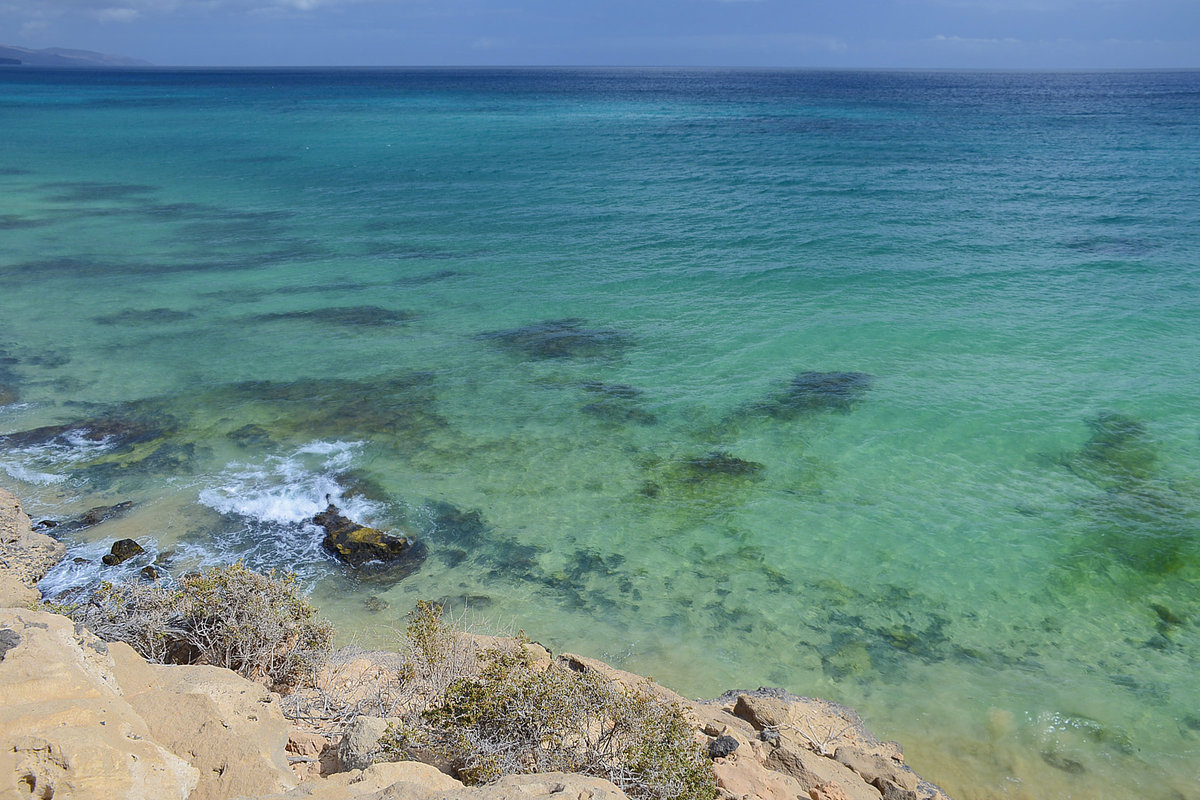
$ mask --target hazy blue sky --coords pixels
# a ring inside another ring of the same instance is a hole
[[[844,67],[1093,68],[1118,67],[1200,67],[1200,0],[727,0],[266,0],[0,0],[0,43],[25,47],[68,46],[133,56],[164,65],[666,65]]]

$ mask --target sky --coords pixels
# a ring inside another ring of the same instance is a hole
[[[1200,67],[1200,0],[0,0],[0,43],[28,48],[71,47],[140,58],[162,66],[477,66],[506,65],[713,66],[845,68],[1079,69]]]

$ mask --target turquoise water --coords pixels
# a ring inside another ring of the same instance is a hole
[[[434,70],[386,72],[0,72],[0,435],[0,477],[40,519],[133,499],[132,513],[72,536],[72,556],[93,561],[116,539],[134,533],[155,558],[177,570],[233,559],[299,571],[348,639],[385,645],[417,599],[431,598],[559,648],[598,656],[698,697],[767,684],[852,704],[879,734],[903,741],[912,766],[959,798],[1193,798],[1200,775],[1200,383],[1200,73],[1035,74]],[[358,520],[411,531],[428,545],[427,559],[412,576],[354,575],[322,553],[310,518],[330,496]],[[53,595],[111,574],[70,559],[42,584]]]

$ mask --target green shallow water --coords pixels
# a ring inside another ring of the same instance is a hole
[[[134,534],[174,568],[234,559],[299,571],[348,639],[385,645],[417,599],[435,598],[559,648],[596,655],[696,696],[768,684],[853,705],[879,734],[903,741],[913,767],[960,798],[1194,797],[1200,755],[1200,438],[1196,402],[1200,180],[1196,73],[1062,75],[573,71],[292,72],[0,73],[0,118],[12,132],[0,153],[1,435],[72,423],[73,432],[0,440],[0,469],[37,518],[133,499],[135,512],[75,536],[74,555],[94,560],[117,537]],[[402,580],[353,575],[320,552],[318,531],[303,524],[329,494],[361,520],[414,531],[430,548],[422,569]],[[65,564],[42,585],[51,594],[100,578],[99,567]],[[137,425],[91,443],[82,430],[109,417]]]

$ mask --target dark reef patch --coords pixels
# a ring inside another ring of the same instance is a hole
[[[134,326],[144,324],[167,324],[193,318],[195,315],[189,312],[162,307],[149,309],[139,310],[131,309],[99,316],[93,318],[97,323],[107,325]]]
[[[127,200],[131,198],[141,198],[156,191],[157,187],[148,185],[82,181],[75,182],[56,182],[44,184],[40,188],[50,192],[49,201],[61,203],[83,203]]]
[[[829,372],[805,371],[794,376],[786,388],[765,401],[751,406],[751,412],[764,413],[774,418],[788,420],[813,414],[830,412],[847,413],[861,401],[874,384],[875,378],[867,373],[857,372]]]
[[[610,329],[596,329],[584,327],[584,321],[572,318],[546,321],[516,328],[489,332],[478,335],[478,339],[491,343],[497,347],[518,357],[541,360],[556,359],[614,359],[620,357],[631,345],[630,339],[623,333]]]
[[[300,320],[347,327],[381,327],[400,324],[410,321],[415,315],[408,311],[388,309],[373,305],[366,306],[330,307],[299,311],[279,312],[264,314],[254,318],[260,321]]]
[[[393,285],[403,287],[422,286],[447,280],[454,278],[465,276],[467,274],[454,270],[440,270],[418,275],[398,278],[393,281]]]
[[[376,441],[383,440],[417,449],[434,433],[449,428],[447,420],[438,413],[432,373],[419,372],[370,380],[341,380],[334,378],[308,378],[290,382],[252,381],[230,384],[207,393],[201,400],[219,407],[238,406],[262,406],[263,417],[271,419],[272,430],[278,437],[309,441],[313,437],[338,437],[353,436]]]
[[[17,448],[51,445],[66,447],[74,446],[82,442],[93,444],[104,443],[119,451],[160,438],[166,435],[173,426],[169,419],[153,422],[141,419],[114,417],[97,417],[74,422],[46,426],[0,435],[0,447]]]
[[[41,219],[36,219],[13,214],[0,214],[0,230],[15,230],[42,227],[51,224],[49,220]]]
[[[1144,423],[1130,416],[1118,413],[1106,412],[1086,421],[1092,434],[1083,447],[1063,460],[1066,467],[1079,476],[1103,488],[1148,479],[1155,468],[1156,453]]]

